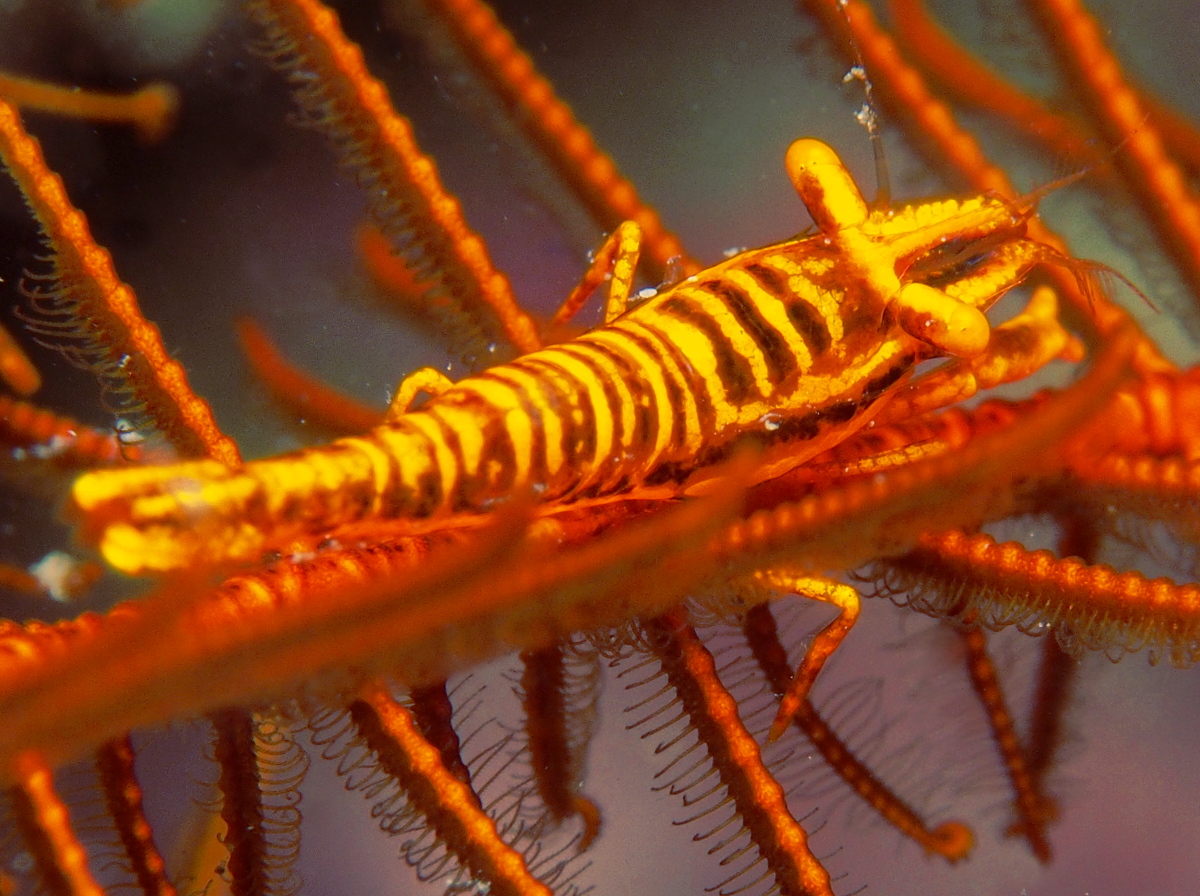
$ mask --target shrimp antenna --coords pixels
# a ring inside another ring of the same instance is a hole
[[[1093,297],[1097,289],[1102,288],[1105,280],[1115,279],[1125,285],[1156,313],[1161,312],[1156,303],[1127,276],[1117,269],[1097,261],[1062,256],[1055,253],[1057,258],[1050,261],[1072,270],[1083,294],[1087,297],[1090,305],[1094,305]],[[1036,187],[1028,192],[1011,200],[1015,213],[1024,217],[1034,214],[1043,198],[1090,177],[1107,166],[1127,145],[1136,131],[1110,147],[1100,158],[1076,171]],[[1139,128],[1149,119],[1148,113]]]
[[[875,101],[873,84],[868,74],[862,54],[851,28],[847,27],[846,36],[852,51],[853,59],[853,66],[843,78],[843,83],[857,81],[862,84],[864,93],[864,103],[855,114],[856,118],[867,130],[873,151],[876,171],[877,192],[872,204],[873,208],[886,208],[891,202],[890,178],[880,128],[880,119]],[[838,5],[849,27],[849,18],[843,2]]]

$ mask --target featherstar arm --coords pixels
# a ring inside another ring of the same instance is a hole
[[[241,459],[235,443],[221,432],[207,403],[191,390],[183,367],[167,353],[157,327],[144,318],[132,289],[118,278],[109,253],[94,241],[84,215],[71,204],[60,178],[47,167],[37,140],[25,132],[15,108],[0,98],[0,156],[24,194],[54,252],[60,288],[59,301],[86,346],[98,356],[95,362],[100,373],[131,391],[179,451],[184,455],[212,457],[229,466],[237,466]]]

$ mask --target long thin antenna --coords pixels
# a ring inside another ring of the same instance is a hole
[[[877,192],[872,206],[876,208],[886,208],[891,202],[890,178],[880,128],[880,119],[874,97],[873,85],[868,75],[859,46],[853,35],[845,2],[841,0],[838,5],[847,24],[846,36],[852,51],[854,64],[843,79],[843,84],[858,80],[863,86],[865,101],[855,115],[856,119],[866,128],[873,150],[876,170]]]

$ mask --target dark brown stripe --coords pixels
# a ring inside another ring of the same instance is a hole
[[[696,409],[700,437],[704,438],[716,431],[716,414],[712,399],[707,390],[707,383],[687,359],[678,345],[649,320],[639,320],[635,323],[648,337],[653,339],[674,363],[675,367],[678,371],[683,389],[690,395]]]
[[[350,520],[362,519],[371,512],[377,497],[373,479],[356,482],[344,482],[340,487],[334,502],[348,509]],[[302,520],[319,516],[327,498],[319,493],[312,496],[301,494],[289,495],[277,509],[282,520]],[[356,463],[363,457],[363,449],[357,444],[336,442],[321,449],[327,460],[336,465],[340,455],[352,458],[351,463]],[[313,512],[312,498],[316,499],[317,514]]]
[[[814,359],[826,353],[832,344],[832,338],[825,319],[802,298],[794,297],[787,303],[786,310],[788,317],[810,349]]]
[[[414,491],[406,496],[398,496],[402,500],[407,500],[412,506],[411,515],[417,518],[429,517],[448,504],[448,496],[443,494],[442,478],[434,439],[423,431],[413,429],[414,435],[422,440],[424,445],[421,451],[429,460],[430,467],[417,477]],[[389,503],[398,498],[389,497]],[[456,478],[460,482],[464,477],[460,476]]]
[[[660,370],[671,409],[671,432],[668,444],[669,448],[679,449],[685,446],[687,434],[687,404],[686,385],[681,372],[675,372],[662,358],[664,346],[643,329],[641,333],[631,331],[629,324],[637,325],[635,321],[628,321],[619,332],[635,344],[655,361]]]
[[[788,415],[783,418],[777,428],[769,433],[765,433],[763,444],[771,444],[809,441],[819,436],[830,426],[844,423],[852,419],[864,404],[851,400],[841,400],[819,408],[815,408],[802,415]]]
[[[787,317],[811,351],[814,359],[824,354],[833,343],[833,337],[829,335],[829,327],[816,309],[798,297],[793,297],[787,304]]]
[[[555,346],[553,350],[562,352],[586,367],[603,392],[606,406],[602,408],[595,407],[592,403],[590,391],[586,389],[581,393],[583,402],[582,407],[586,415],[592,440],[598,439],[598,415],[603,414],[610,418],[613,433],[611,450],[614,454],[623,450],[624,423],[620,408],[622,403],[620,394],[607,371],[596,362],[588,353],[591,346],[565,344],[559,346]],[[596,458],[597,465],[602,465],[606,458]]]
[[[384,490],[384,494],[380,496],[381,514],[386,518],[391,519],[398,518],[404,515],[406,511],[403,505],[401,492],[404,488],[403,479],[403,466],[399,457],[390,451],[386,453],[388,457],[387,474],[387,486]]]
[[[481,474],[493,469],[499,474],[490,482],[482,477],[478,480],[479,489],[474,496],[474,506],[482,505],[483,499],[511,495],[518,486],[516,479],[516,463],[515,450],[509,430],[500,420],[489,419],[482,432],[484,446],[481,453],[480,468]]]
[[[542,356],[519,359],[511,364],[540,379],[546,389],[553,390],[561,409],[557,415],[562,429],[562,450],[565,465],[577,481],[585,464],[590,466],[594,459],[596,438],[595,423],[586,386],[572,373],[550,357]],[[577,411],[581,419],[580,423],[575,422]]]
[[[454,512],[476,509],[476,505],[470,502],[471,490],[466,481],[471,478],[467,474],[460,440],[457,431],[435,412],[424,415],[433,421],[443,443],[453,456],[456,467],[453,491],[446,497],[449,508]]]
[[[591,341],[587,344],[589,349],[602,356],[618,369],[624,383],[631,393],[634,400],[634,429],[630,436],[629,446],[625,450],[639,456],[643,455],[657,440],[658,425],[657,416],[653,409],[655,404],[652,389],[642,377],[637,365],[622,354],[620,350],[605,342]],[[617,405],[614,405],[614,417],[617,413]],[[624,464],[615,464],[614,468],[620,468]]]
[[[857,413],[859,406],[857,402],[849,400],[842,400],[826,406],[821,409],[822,417],[827,421],[834,423],[841,423],[846,422],[852,418]]]
[[[388,519],[397,518],[408,514],[412,496],[407,495],[406,485],[403,481],[403,468],[399,458],[392,450],[388,450],[380,441],[373,440],[381,452],[386,455],[388,464],[386,484],[382,492],[378,497],[381,516]],[[387,428],[408,434],[417,432],[405,424],[397,423]]]
[[[837,315],[842,323],[843,332],[850,333],[862,328],[880,326],[880,312],[875,302],[866,297],[872,288],[860,279],[852,279],[848,281],[844,264],[835,262],[828,270],[810,275],[807,279],[817,291],[841,297],[838,303]],[[808,311],[821,319],[820,326],[825,327],[825,321],[810,303]],[[797,297],[797,302],[803,302],[803,298]]]
[[[822,430],[822,423],[824,419],[823,410],[814,410],[800,416],[785,416],[776,429],[768,434],[767,442],[771,443],[800,441],[807,441],[816,437]]]
[[[797,370],[797,360],[783,336],[760,313],[751,295],[739,286],[727,280],[712,280],[701,282],[698,286],[724,301],[726,306],[757,346],[765,362],[768,378],[773,385],[778,386]]]
[[[553,414],[562,432],[559,448],[566,455],[568,442],[573,447],[575,423],[571,412],[574,402],[572,390],[564,383],[564,375],[556,367],[549,372],[537,369],[538,364],[522,358],[498,368],[493,368],[492,372],[503,378],[507,371],[515,369],[534,379],[537,394],[532,394],[529,387],[519,382],[507,380],[521,395],[523,405],[540,419],[543,445],[547,451],[545,418],[547,414]],[[576,465],[564,456],[564,467],[573,470]],[[553,476],[558,478],[572,474],[561,471]],[[547,461],[545,468],[547,477],[551,476]]]
[[[659,306],[663,312],[692,327],[704,336],[710,342],[718,373],[728,400],[735,404],[743,404],[757,390],[752,370],[747,359],[737,352],[729,338],[703,307],[681,295],[679,289]]]
[[[424,471],[417,477],[416,488],[414,496],[416,500],[412,515],[417,519],[431,517],[443,504],[443,498],[442,481],[440,473],[436,465]]]
[[[637,325],[651,338],[655,341],[673,362],[679,374],[682,387],[691,397],[696,408],[698,421],[702,435],[714,432],[716,428],[716,412],[713,398],[707,389],[708,381],[698,372],[677,343],[657,325],[654,319],[636,321]]]
[[[700,467],[693,459],[685,463],[675,460],[662,461],[648,472],[644,480],[645,484],[649,486],[659,486],[671,483],[681,485]]]
[[[766,291],[784,302],[791,294],[788,284],[787,275],[777,269],[758,262],[750,262],[744,266],[743,270],[750,276]]]
[[[530,422],[532,436],[529,449],[528,481],[524,483],[517,483],[517,488],[532,486],[546,487],[551,484],[547,465],[545,429],[543,423],[543,407],[538,401],[538,396],[530,394],[525,383],[505,377],[506,368],[502,366],[480,372],[475,378],[487,380],[508,386],[517,397],[526,416]],[[543,399],[549,399],[547,395],[543,394]],[[507,422],[507,413],[503,417]],[[514,443],[510,436],[510,444]]]
[[[825,317],[806,300],[798,295],[789,287],[786,274],[765,264],[754,262],[745,266],[744,270],[766,290],[784,303],[788,317],[809,348],[814,358],[827,352],[833,342]]]
[[[900,358],[881,374],[866,382],[863,391],[863,402],[871,402],[893,385],[906,373],[911,369],[914,362],[914,356],[910,354]]]
[[[492,404],[472,392],[455,390],[452,398],[448,396],[438,399],[439,403],[452,402],[455,407],[473,414],[479,422],[482,442],[478,471],[473,476],[461,475],[457,478],[453,505],[480,510],[486,500],[510,494],[517,486],[515,479],[515,453],[509,432],[503,424],[502,416]],[[494,478],[486,478],[494,473]]]

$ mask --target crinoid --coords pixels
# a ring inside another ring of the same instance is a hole
[[[972,622],[999,623],[1036,577],[1026,565],[1002,579],[977,550],[969,594],[943,586],[953,546],[928,499],[894,527],[904,548],[922,528],[930,538],[897,558],[854,546],[886,543],[869,513],[830,512],[838,550],[875,563],[857,570],[864,592],[895,590],[895,602],[954,617],[957,629],[882,600],[864,600],[861,618],[818,679],[806,730],[766,747],[766,729],[804,638],[831,617],[827,607],[793,599],[771,603],[792,664],[781,673],[769,648],[756,659],[728,602],[568,638],[564,671],[549,652],[505,657],[418,692],[417,725],[440,749],[444,778],[404,771],[393,748],[404,725],[381,690],[337,665],[341,642],[316,639],[345,677],[292,683],[284,701],[265,699],[155,716],[171,728],[136,730],[137,764],[154,832],[182,893],[234,879],[241,892],[366,892],[423,891],[397,852],[437,891],[505,891],[488,846],[476,841],[460,873],[399,786],[472,798],[452,757],[459,750],[480,803],[541,879],[560,892],[635,893],[770,892],[785,876],[765,877],[737,831],[777,795],[769,777],[719,790],[694,742],[729,706],[682,675],[707,669],[689,624],[695,626],[838,892],[1118,892],[1185,892],[1195,873],[1198,778],[1187,748],[1195,729],[1194,673],[1151,667],[1136,653],[1111,669],[1097,652],[1076,663],[1068,703],[1039,717],[1034,674],[1045,642],[1012,629],[987,637],[1026,762],[1025,828],[966,668],[981,639]],[[136,62],[149,37],[98,37],[77,9],[30,5],[0,15],[0,33],[29,36],[0,49],[0,67],[71,84],[125,91],[136,78],[164,77],[181,91],[180,117],[169,137],[149,147],[124,130],[24,115],[71,194],[221,425],[251,458],[322,440],[316,421],[282,413],[238,358],[235,319],[253,317],[294,363],[381,408],[403,374],[428,364],[458,377],[512,353],[500,337],[447,360],[446,334],[385,310],[355,248],[364,195],[315,129],[293,127],[293,104],[260,30],[234,9],[219,14],[174,61]],[[804,11],[785,4],[640,4],[613,10],[498,3],[498,16],[695,258],[712,265],[729,249],[771,244],[808,226],[780,162],[796,137],[816,136],[835,147],[869,193],[871,147],[854,114],[862,99],[838,47]],[[601,233],[513,123],[406,3],[338,4],[343,23],[431,155],[524,306],[547,317],[573,287]],[[1195,581],[1195,488],[1162,472],[1182,460],[1184,398],[1161,426],[1131,411],[1118,446],[1132,461],[1079,457],[1069,471],[1019,495],[1022,513],[987,525],[997,537]],[[637,521],[566,510],[555,519],[578,549],[520,569],[507,559],[529,509],[501,507],[487,525],[414,538],[396,562],[453,599],[517,584],[516,597],[538,593],[537,576],[567,575],[576,557],[615,577],[657,542]],[[1072,253],[1129,275],[1161,310],[1155,314],[1117,282],[1109,285],[1163,351],[1183,367],[1195,362],[1196,304],[1114,177],[1103,167],[1041,202],[1045,219],[1068,236]],[[118,410],[125,454],[161,451],[149,422],[69,366],[86,334],[20,294],[48,288],[35,226],[6,179],[0,186],[1,278],[16,309],[6,321],[33,356],[46,384],[36,402],[106,428]],[[73,537],[56,520],[71,458],[59,432],[19,442],[6,466],[4,559],[25,566]],[[976,450],[988,428],[1040,419],[1026,404],[956,420],[966,445],[906,417],[805,473],[816,490],[864,485],[876,462],[881,483],[932,443]],[[987,2],[946,23],[956,35],[1073,113],[1083,106],[1047,62],[1057,34],[1037,40],[1034,21]],[[956,865],[930,856],[876,816],[817,755],[822,720],[944,840],[969,822],[976,849]],[[1101,12],[1120,54],[1174,105],[1183,106],[1194,47],[1165,62],[1161,35],[1185,33],[1170,3]],[[1122,153],[1088,142],[1085,156],[1012,142],[1006,125],[971,117],[1021,190]],[[891,127],[885,137],[897,197],[973,194],[925,132],[926,164]],[[662,520],[693,550],[655,568],[664,583],[738,551],[752,525],[707,536],[717,522],[687,508]],[[96,871],[119,849],[81,761],[55,775]],[[199,637],[141,641],[111,671],[143,658],[147,694]],[[927,120],[890,73],[875,70],[877,46],[859,32],[859,47],[892,121]],[[28,821],[0,844],[0,872],[23,893],[35,886]],[[232,859],[189,839],[179,818],[225,813]],[[1022,398],[1041,385],[1064,386],[1106,352],[1105,339],[1090,339],[1086,365],[1052,364],[1040,380],[1011,387]],[[266,771],[267,822],[255,822],[246,762],[251,754]],[[97,610],[143,588],[111,575],[84,599]],[[44,597],[12,595],[5,617],[55,616]],[[452,560],[494,563],[499,583],[447,569],[441,536]],[[950,249],[934,261],[934,280],[979,263]],[[945,506],[978,499],[946,464]],[[1113,654],[1137,643],[1133,625],[1100,632]],[[35,690],[15,672],[0,688],[1,708]],[[759,592],[711,574],[695,594]],[[14,764],[29,796],[41,780],[31,752]],[[193,582],[164,585],[186,603],[213,573],[191,570]],[[296,784],[305,766],[298,866],[286,862],[297,841]],[[152,2],[132,12],[91,11],[101,23],[154,14]],[[225,804],[180,781],[221,779]],[[313,557],[286,553],[268,560],[278,576]],[[1075,617],[1063,624],[1062,641],[1094,634]],[[750,498],[768,512],[786,500],[767,488]],[[458,744],[438,724],[448,691]],[[1189,640],[1150,643],[1184,662]],[[1026,294],[996,309],[996,323],[1017,314]],[[1068,320],[1087,337],[1094,319],[1085,308]],[[1034,635],[1060,617],[1022,618]],[[987,691],[988,667],[972,663],[977,690]],[[649,591],[632,575],[611,593]],[[221,733],[205,760],[209,723]],[[312,543],[317,557],[347,545]],[[109,764],[123,761],[119,744],[105,749]],[[50,892],[84,892],[48,879]],[[760,609],[747,627],[770,628]]]

